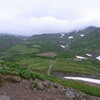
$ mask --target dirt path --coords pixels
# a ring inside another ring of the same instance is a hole
[[[51,69],[53,66],[57,61],[57,58],[51,65],[50,63],[47,73],[47,75],[50,75]]]

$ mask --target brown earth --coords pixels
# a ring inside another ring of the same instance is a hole
[[[45,53],[37,54],[37,56],[38,56],[51,57],[55,57],[57,54],[53,52],[43,52]]]
[[[6,81],[2,87],[0,89],[0,96],[5,95],[5,96],[9,96],[11,99],[12,100],[66,100],[66,98],[63,94],[63,93],[60,92],[58,88],[54,88],[50,89],[46,88],[48,89],[39,90],[35,89],[32,89],[32,81],[30,80],[21,79],[21,80],[20,82],[16,82],[12,81],[12,79],[9,80],[11,81]],[[48,82],[45,84],[49,84]]]
[[[7,83],[2,87],[0,89],[0,95],[6,95],[10,97],[11,99],[12,100],[66,100],[66,97],[65,97],[59,93],[57,93],[56,94],[57,90],[54,91],[55,93],[50,93],[50,92],[45,90],[43,91],[37,91],[33,90],[28,86],[30,86],[30,82],[28,80],[24,80],[20,83],[5,82]]]
[[[100,98],[87,96],[87,95],[76,90],[70,88],[64,87],[58,84],[50,82],[51,81],[42,81],[37,79],[33,80],[27,80],[17,77],[13,75],[6,75],[8,76],[4,76],[3,75],[4,79],[0,78],[1,79],[0,82],[2,82],[0,89],[0,100],[96,100],[100,100]],[[1,99],[3,95],[7,99]],[[8,95],[8,99],[7,98]]]

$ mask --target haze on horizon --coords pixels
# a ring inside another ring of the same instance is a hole
[[[77,30],[80,29],[84,28],[88,26],[100,26],[100,0],[0,0],[0,33],[6,33],[4,32],[20,35],[27,35],[25,36],[36,34],[47,33],[64,32],[68,32],[77,29]]]

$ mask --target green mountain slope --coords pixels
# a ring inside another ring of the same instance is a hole
[[[97,86],[93,86],[91,84],[78,81],[70,80],[65,80],[63,77],[67,76],[80,77],[95,78],[100,79],[100,61],[97,60],[92,57],[89,58],[91,59],[82,60],[78,60],[76,59],[76,55],[85,55],[86,53],[97,54],[99,57],[100,51],[100,28],[93,27],[89,27],[87,28],[82,30],[70,32],[71,33],[64,33],[46,34],[34,35],[28,38],[28,37],[19,36],[5,35],[0,35],[0,74],[15,75],[19,76],[23,78],[30,79],[48,80],[55,83],[72,88],[73,88],[86,93],[89,95],[96,96],[100,96],[100,90]]]
[[[2,60],[9,61],[13,61],[17,63],[21,66],[25,67],[30,70],[33,70],[37,72],[43,72],[46,74],[51,63],[52,65],[53,61],[57,60],[58,61],[54,64],[52,69],[51,70],[51,74],[58,73],[62,73],[66,74],[71,73],[76,75],[80,74],[84,75],[85,74],[88,76],[99,77],[100,75],[100,62],[91,59],[87,60],[84,60],[80,62],[76,61],[76,54],[83,55],[86,53],[97,53],[99,57],[99,55],[100,45],[99,47],[100,39],[100,29],[95,27],[89,27],[87,28],[82,30],[70,32],[71,33],[62,33],[64,34],[63,38],[61,33],[51,34],[46,34],[34,35],[26,40],[19,42],[20,40],[21,39],[17,38],[18,42],[15,42],[15,44],[11,45],[10,44],[13,39],[16,40],[16,38],[15,37],[10,39],[10,36],[6,37],[5,41],[11,46],[5,49],[7,50],[0,54],[0,59]],[[70,36],[73,36],[73,38],[69,39]],[[82,34],[84,34],[84,36],[79,36]]]
[[[97,29],[90,33],[86,35],[82,38],[75,41],[70,45],[70,49],[76,52],[87,53],[100,53],[100,28],[97,28]]]
[[[0,35],[0,53],[5,51],[11,47],[22,42],[22,40],[21,39],[14,37],[16,36],[8,35]]]
[[[8,46],[5,46],[4,50],[5,49],[10,46],[11,48],[6,50],[7,52],[7,54],[5,55],[1,55],[2,58],[12,58],[13,56],[18,57],[20,58],[21,56],[24,57],[36,56],[49,57],[54,57],[67,58],[71,58],[75,57],[75,56],[77,52],[83,54],[87,52],[91,52],[93,53],[98,52],[100,48],[99,43],[100,43],[99,30],[98,28],[94,27],[91,26],[91,27],[86,28],[82,30],[70,32],[70,33],[61,33],[47,34],[34,35],[31,37],[30,37],[22,42],[21,42],[22,40],[17,37],[17,38],[13,36],[4,36],[5,40],[4,39],[2,40],[1,38],[1,44],[2,42],[2,41],[7,43]],[[83,33],[84,37],[81,36]],[[69,37],[74,37],[70,39],[69,38]],[[3,46],[5,45],[3,44],[2,44]],[[63,34],[63,38],[62,35],[62,34]]]

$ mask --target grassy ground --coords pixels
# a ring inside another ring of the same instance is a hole
[[[34,79],[37,78],[41,80],[48,80],[62,85],[68,87],[74,88],[78,90],[86,93],[93,96],[99,96],[100,98],[100,88],[99,88],[92,86],[88,85],[85,83],[75,82],[77,81],[71,80],[66,80],[51,76],[49,76],[35,72],[31,70],[31,71],[25,68],[19,67],[20,66],[14,63],[8,62],[4,63],[1,63],[0,67],[1,65],[3,68],[1,71],[0,69],[0,73],[3,74],[12,74],[20,76],[26,79],[30,79],[30,78]]]
[[[63,59],[59,58],[58,60],[57,58],[57,61],[53,66],[51,70],[51,73],[57,72],[66,73],[76,73],[85,74],[100,75],[100,71],[99,62],[94,61],[90,61],[86,60],[88,61],[84,61],[78,62],[73,60],[67,59]],[[53,63],[54,59],[49,59],[51,58],[46,59],[46,58],[37,57],[35,58],[31,58],[20,60],[18,64],[22,65],[20,66],[25,66],[29,69],[31,70],[35,70],[39,72],[44,72],[46,73],[49,67],[49,65]]]
[[[34,70],[38,72],[43,72],[47,73],[47,71],[49,67],[49,66],[53,61],[53,59],[47,59],[39,57],[35,58],[31,59],[31,58],[20,60],[18,63],[20,66],[27,67],[27,69],[32,70]]]
[[[11,52],[12,51],[16,52],[20,54],[27,54],[35,52],[39,51],[38,50],[38,49],[33,47],[29,48],[26,46],[28,45],[20,44],[18,45],[17,45],[13,47],[9,50]]]

